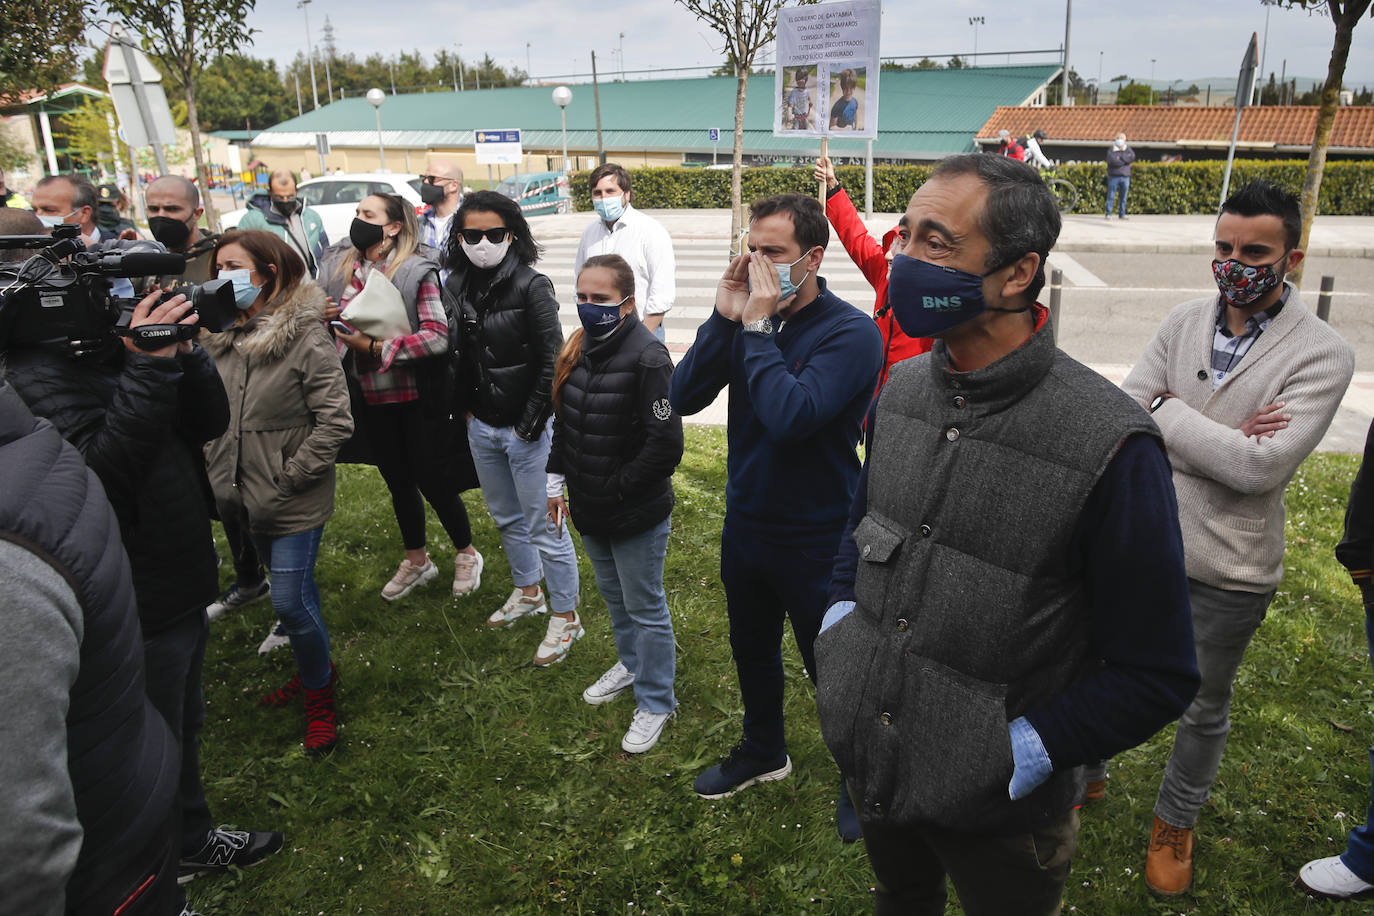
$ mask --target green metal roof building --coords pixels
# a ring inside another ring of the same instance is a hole
[[[883,70],[879,101],[879,136],[874,142],[874,158],[886,160],[932,160],[975,149],[973,137],[998,106],[1043,104],[1046,86],[1060,69],[1056,64],[942,70]],[[627,160],[652,157],[657,165],[713,153],[707,129],[720,128],[720,153],[727,158],[732,147],[736,84],[734,77],[602,82],[599,88],[603,141],[609,155]],[[382,142],[388,150],[471,152],[476,129],[521,128],[523,150],[558,155],[562,148],[560,113],[551,96],[552,85],[389,96],[381,108]],[[309,151],[304,163],[313,164],[316,135],[325,132],[334,151],[358,151],[347,159],[352,169],[369,150],[375,164],[378,135],[373,107],[362,96],[336,102],[258,133],[251,142],[255,154],[269,161],[289,151]],[[751,76],[745,115],[743,153],[756,158],[814,155],[818,142],[815,138],[783,138],[772,136],[774,75]],[[567,142],[570,153],[593,154],[597,148],[595,109],[591,84],[572,84],[573,99],[567,108]],[[866,141],[831,138],[832,156],[863,156]]]

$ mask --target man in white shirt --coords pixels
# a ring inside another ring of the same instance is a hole
[[[575,276],[588,257],[605,254],[617,254],[628,262],[635,275],[635,302],[643,324],[661,340],[665,339],[663,317],[672,307],[675,296],[675,259],[670,236],[662,224],[631,207],[631,177],[627,170],[615,163],[606,163],[593,171],[589,181],[593,206],[599,218],[586,228],[582,236],[574,266]]]
[[[1026,151],[1025,162],[1037,168],[1052,168],[1052,163],[1044,154],[1039,144],[1047,139],[1047,134],[1043,129],[1038,129],[1026,138],[1024,143]]]
[[[456,162],[446,159],[432,159],[429,164],[429,174],[423,175],[420,193],[422,200],[429,207],[420,217],[422,233],[421,242],[444,252],[447,246],[453,216],[460,205],[463,191],[463,172]],[[445,280],[448,270],[443,270]]]

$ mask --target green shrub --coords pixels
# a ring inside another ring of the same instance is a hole
[[[1184,214],[1215,212],[1219,202],[1225,164],[1222,160],[1175,163],[1135,163],[1128,201],[1131,213]],[[730,203],[730,171],[697,168],[657,167],[631,169],[636,203],[642,207],[673,209],[728,208]],[[1374,162],[1336,161],[1325,165],[1318,212],[1327,215],[1366,215],[1374,212]],[[873,169],[875,212],[904,212],[911,194],[928,178],[932,165],[883,166]],[[775,168],[753,167],[744,169],[742,187],[743,201],[786,192],[815,193],[816,184],[810,167]],[[1300,194],[1307,163],[1301,160],[1264,161],[1236,160],[1230,185],[1232,190],[1260,177]],[[1105,205],[1106,163],[1087,163],[1059,166],[1055,176],[1071,181],[1080,194],[1079,212],[1094,212]],[[839,166],[836,173],[857,203],[863,196],[864,179],[862,166]],[[573,199],[578,210],[591,210],[586,171],[572,174]]]

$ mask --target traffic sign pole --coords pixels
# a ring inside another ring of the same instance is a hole
[[[151,116],[151,110],[145,86],[131,47],[123,35],[114,39],[119,44],[131,82],[146,135],[149,139],[159,171],[159,175],[165,175],[169,173],[165,156],[161,144],[156,140],[157,132]]]

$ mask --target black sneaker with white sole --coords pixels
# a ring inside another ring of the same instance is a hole
[[[197,877],[226,871],[230,867],[247,868],[257,864],[283,847],[283,833],[272,831],[238,831],[222,826],[211,831],[202,850],[191,856],[184,856],[180,861],[178,883],[183,884]]]
[[[207,618],[212,621],[228,612],[266,597],[270,591],[270,582],[265,579],[256,585],[246,586],[240,586],[237,582],[232,586],[216,601],[207,607]]]

